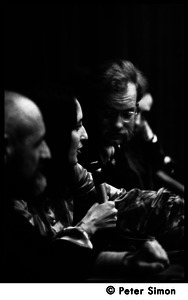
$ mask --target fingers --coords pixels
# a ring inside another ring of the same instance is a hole
[[[93,233],[97,230],[103,228],[113,228],[116,226],[117,218],[117,210],[115,207],[115,203],[112,201],[111,201],[104,203],[100,204],[96,203],[91,207],[82,221],[83,221],[85,225],[85,229],[87,225],[87,231],[91,231]]]
[[[116,208],[115,207],[115,203],[112,201],[111,201],[104,203],[100,204],[95,208],[96,210],[97,216],[98,214],[99,219],[101,218],[105,219],[106,218],[117,216],[117,212],[118,212]]]
[[[110,216],[110,217],[103,219],[100,220],[95,223],[96,226],[101,227],[109,227],[114,226],[112,227],[116,226],[117,218],[117,216]]]
[[[138,269],[143,272],[146,273],[155,273],[163,271],[165,268],[164,264],[158,262],[154,262],[150,263],[143,261],[142,261],[138,263]]]
[[[99,228],[103,228],[116,227],[117,217],[115,213],[115,215],[113,214],[106,216],[99,219],[99,217],[95,222],[95,226],[97,226]]]
[[[115,207],[115,202],[113,201],[108,201],[106,202],[101,204],[97,203],[94,203],[92,206],[92,207],[88,210],[92,212],[93,211],[99,211],[103,212],[104,211],[108,211],[112,209],[114,209],[114,213],[115,211],[117,215],[117,209]]]
[[[110,214],[115,215],[117,215],[118,211],[115,207],[115,205],[114,201],[108,201],[108,202],[100,204],[98,205],[101,207],[99,207],[102,211],[102,209],[107,211],[109,214],[110,216]]]
[[[160,272],[164,270],[168,265],[169,264],[169,260],[167,254],[160,244],[155,240],[151,240],[145,242],[140,249],[135,252],[129,254],[125,256],[125,260],[124,264],[134,271],[144,273],[144,272],[151,273]]]
[[[115,202],[113,201],[108,201],[106,202],[101,204],[97,204],[102,208],[104,207],[109,208],[115,208]]]

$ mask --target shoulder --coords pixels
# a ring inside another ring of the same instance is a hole
[[[83,166],[77,163],[73,168],[73,175],[75,180],[80,180],[87,177],[88,178],[92,178],[92,177],[91,173],[86,170]]]
[[[78,164],[77,163],[74,167],[73,172],[73,183],[76,189],[83,189],[83,187],[85,191],[93,189],[94,185],[92,174],[85,169],[82,165]]]

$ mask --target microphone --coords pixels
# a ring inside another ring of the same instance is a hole
[[[108,198],[106,190],[105,181],[103,177],[102,171],[102,167],[100,165],[98,161],[97,161],[90,163],[90,170],[92,174],[95,186],[97,192],[98,200],[99,203],[103,203],[108,201]]]

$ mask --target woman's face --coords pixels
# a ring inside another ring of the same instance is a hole
[[[83,147],[82,141],[88,139],[87,133],[82,123],[83,116],[81,107],[78,101],[76,99],[77,113],[77,121],[76,128],[74,128],[71,132],[71,142],[69,151],[68,156],[69,163],[72,165],[75,165],[78,161],[77,157],[80,152],[81,152],[81,148]]]

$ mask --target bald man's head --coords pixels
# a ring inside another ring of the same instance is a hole
[[[42,172],[42,167],[46,159],[50,158],[50,151],[44,139],[45,133],[45,127],[40,110],[34,102],[22,95],[12,92],[7,91],[5,94],[5,161],[6,179],[9,185],[14,187],[19,194],[19,195],[28,193],[36,195],[40,194],[46,186],[46,179]]]
[[[16,139],[20,139],[25,137],[33,128],[34,123],[36,123],[42,119],[42,116],[39,110],[39,109],[34,102],[22,95],[12,92],[6,91],[5,94],[5,127],[4,125],[5,130],[5,134],[9,135],[13,140]]]

